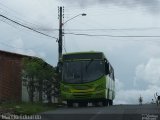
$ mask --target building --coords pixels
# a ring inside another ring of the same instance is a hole
[[[13,53],[9,52],[3,51],[0,50],[0,101],[21,101],[21,87],[22,89],[21,76],[22,62],[23,55]]]
[[[39,58],[23,55],[9,52],[0,50],[0,102],[7,101],[17,102],[24,101],[28,101],[28,95],[27,90],[24,85],[23,87],[22,80],[22,76],[23,58],[25,57],[34,58],[39,59]]]

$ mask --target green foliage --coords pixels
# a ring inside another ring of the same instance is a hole
[[[27,77],[33,77],[34,78],[35,77],[42,80],[43,79],[47,76],[46,74],[48,71],[46,70],[49,70],[49,73],[51,70],[53,74],[53,68],[52,70],[50,66],[50,70],[47,64],[42,60],[40,59],[34,58],[30,59],[32,58],[24,58],[23,62],[24,64],[24,69],[27,74]]]
[[[23,61],[23,75],[22,73],[23,81],[24,83],[27,88],[30,98],[30,101],[33,102],[34,92],[37,91],[39,92],[39,101],[42,102],[42,93],[46,93],[49,102],[50,100],[51,102],[51,95],[53,91],[54,81],[56,81],[55,76],[56,76],[55,71],[53,67],[49,65],[41,59],[35,58],[24,58]]]
[[[51,105],[40,103],[4,103],[0,105],[0,106],[1,109],[5,109],[7,112],[7,108],[9,112],[10,111],[12,110],[15,114],[29,114],[27,115],[31,114],[35,114],[41,112],[47,111],[49,110],[53,110],[57,107],[56,106],[55,104],[49,104]]]

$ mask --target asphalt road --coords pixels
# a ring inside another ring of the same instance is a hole
[[[160,106],[157,106],[154,104],[150,105],[141,105],[143,106],[137,105],[117,105],[106,107],[95,107],[77,108],[79,107],[69,108],[65,107],[59,108],[56,110],[43,113],[42,118],[44,120],[160,120]]]

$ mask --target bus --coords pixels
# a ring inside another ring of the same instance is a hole
[[[74,103],[78,103],[78,106],[87,106],[89,102],[93,104],[91,105],[97,106],[101,105],[106,106],[113,105],[113,101],[115,97],[115,86],[114,69],[106,58],[103,52],[79,52],[77,53],[71,53],[63,54],[62,59],[62,79],[60,85],[61,92],[61,96],[63,101],[66,101],[68,107],[72,107]]]

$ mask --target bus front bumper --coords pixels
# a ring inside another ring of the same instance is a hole
[[[90,100],[97,99],[101,99],[105,98],[106,90],[99,90],[101,91],[87,92],[69,92],[61,91],[61,95],[63,100]]]

